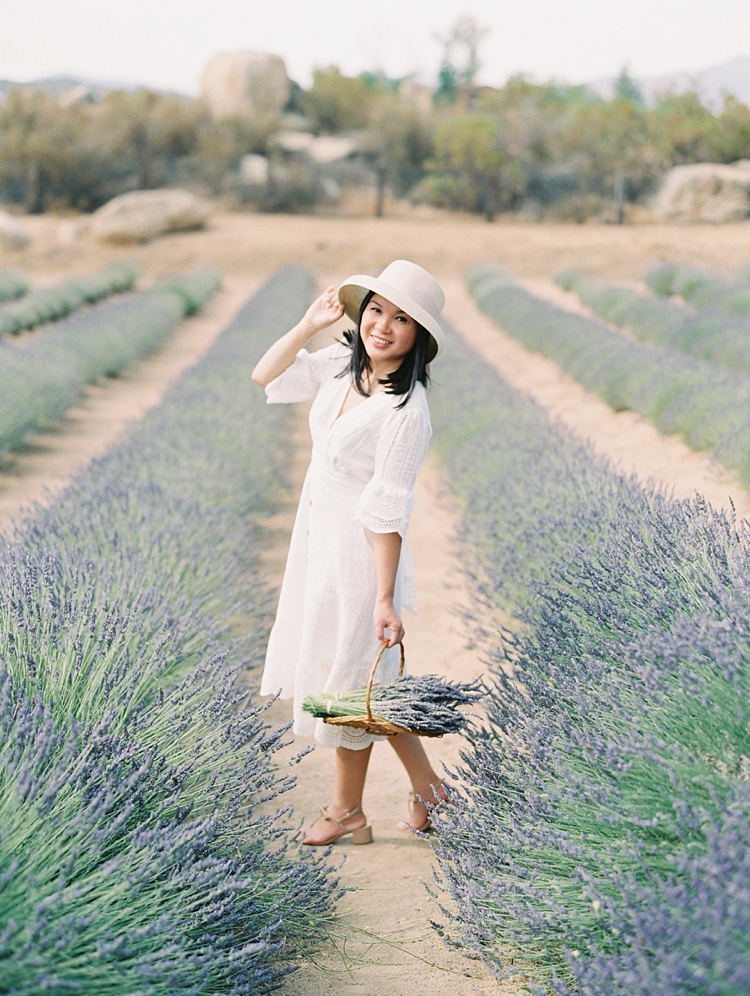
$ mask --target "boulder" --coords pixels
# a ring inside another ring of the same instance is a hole
[[[652,204],[652,213],[663,220],[720,223],[742,221],[750,215],[750,160],[743,160],[730,164],[702,163],[675,167],[668,172],[661,187]]]
[[[0,247],[8,249],[20,249],[25,247],[30,241],[30,237],[22,225],[11,215],[5,212],[0,212]]]
[[[188,191],[179,189],[164,189],[147,191],[136,191],[116,197],[97,210],[92,217],[91,232],[102,241],[127,244],[147,241],[166,233],[203,228],[210,215],[210,208],[208,204]]]
[[[283,60],[277,55],[247,51],[219,53],[210,60],[205,69],[202,82],[202,95],[215,119],[234,116],[269,118],[280,115],[289,100],[291,87]]]
[[[349,157],[358,150],[358,143],[354,138],[338,136],[323,136],[315,137],[312,133],[301,131],[280,131],[270,137],[269,142],[287,152],[294,153],[304,153],[321,165],[340,161]]]
[[[246,154],[242,159],[240,163],[239,172],[240,179],[243,183],[251,185],[263,185],[267,183],[269,175],[269,160],[264,156],[253,154]]]

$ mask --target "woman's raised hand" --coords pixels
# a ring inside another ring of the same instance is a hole
[[[341,318],[344,313],[344,305],[339,301],[334,286],[329,286],[310,306],[305,315],[304,321],[313,334],[327,328]]]
[[[261,386],[265,387],[291,365],[300,350],[305,347],[315,334],[331,325],[343,315],[344,307],[338,300],[334,287],[330,286],[311,304],[302,320],[292,329],[273,344],[260,359],[252,373],[252,379]]]

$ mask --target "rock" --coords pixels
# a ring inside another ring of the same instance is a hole
[[[729,165],[723,164],[702,163],[675,167],[669,171],[651,207],[653,215],[664,220],[720,223],[742,221],[750,215],[750,160],[742,160]]]
[[[30,243],[30,237],[22,225],[11,215],[5,212],[0,212],[0,246],[7,249],[21,249]]]
[[[357,151],[358,145],[354,139],[349,137],[329,136],[320,136],[315,139],[307,152],[314,160],[322,165],[347,159]]]
[[[291,86],[283,60],[277,55],[247,51],[229,53],[219,53],[210,60],[204,72],[202,84],[202,95],[215,119],[237,115],[247,117],[274,117],[280,115],[289,100]]]
[[[92,217],[91,232],[102,241],[120,243],[133,243],[147,241],[165,233],[203,228],[210,215],[210,208],[208,204],[188,191],[179,189],[164,189],[148,191],[136,191],[116,197],[97,210]]]
[[[312,133],[299,131],[280,131],[270,137],[269,142],[287,152],[296,153],[304,153],[321,165],[339,161],[347,158],[357,151],[358,147],[356,140],[350,137],[332,136],[323,136],[315,137]]]
[[[240,163],[239,172],[240,178],[243,183],[253,185],[263,185],[267,182],[269,174],[269,163],[267,158],[261,155],[251,154],[246,154],[242,159]]]

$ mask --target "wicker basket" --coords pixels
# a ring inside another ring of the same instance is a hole
[[[331,725],[354,727],[375,735],[388,735],[405,734],[430,737],[441,737],[441,733],[422,732],[400,727],[381,716],[373,715],[370,700],[375,675],[379,664],[387,645],[384,643],[380,648],[371,669],[366,689],[366,714],[341,717],[324,717],[324,722]],[[400,665],[398,675],[399,679],[403,676],[405,661],[405,654],[403,641],[400,645]]]

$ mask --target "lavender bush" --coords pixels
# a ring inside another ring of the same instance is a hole
[[[212,270],[200,270],[172,280],[160,287],[91,309],[87,312],[43,330],[21,343],[0,343],[0,452],[20,446],[29,432],[39,429],[45,421],[59,418],[79,397],[84,386],[104,376],[114,376],[160,344],[184,316],[202,306],[219,286],[219,276]]]
[[[747,280],[740,274],[740,279],[733,281],[725,279],[694,267],[676,264],[658,264],[648,269],[646,276],[646,281],[653,291],[660,295],[677,295],[699,308],[717,308],[745,316],[750,315],[750,288]]]
[[[574,291],[582,301],[600,317],[613,324],[626,328],[639,338],[698,358],[715,362],[735,370],[750,371],[750,316],[744,318],[727,309],[714,306],[701,311],[660,298],[641,294],[631,289],[616,286],[580,271],[570,270],[556,276],[556,282],[565,289]],[[750,304],[750,288],[746,288],[744,292]]]
[[[13,269],[0,270],[0,302],[8,301],[22,296],[28,292],[29,287],[29,283],[24,274],[17,270]]]
[[[57,320],[71,314],[87,303],[93,303],[112,294],[132,289],[137,279],[138,271],[134,265],[126,261],[115,261],[94,274],[67,280],[53,287],[39,290],[29,294],[18,301],[0,306],[0,336],[34,328],[43,323]],[[0,280],[0,300],[2,300],[2,280]]]
[[[660,347],[643,345],[611,330],[602,322],[566,311],[519,288],[510,276],[492,264],[478,264],[467,271],[467,283],[482,311],[530,348],[552,358],[585,387],[598,395],[616,411],[629,409],[638,412],[667,433],[677,433],[694,449],[710,451],[725,466],[735,470],[743,482],[750,485],[750,383],[746,376]]]
[[[700,994],[739,996],[747,991],[750,945],[748,941],[750,714],[750,552],[747,529],[698,500],[678,502],[615,472],[492,373],[469,348],[452,335],[446,352],[452,375],[431,396],[435,440],[464,510],[464,552],[476,588],[476,618],[496,678],[484,730],[472,733],[460,773],[466,803],[435,817],[441,873],[459,908],[452,933],[496,973],[530,973],[534,991],[638,996]],[[502,609],[515,617],[513,626],[499,637],[485,624]]]
[[[255,563],[261,535],[256,519],[273,511],[285,462],[284,413],[269,407],[249,376],[255,360],[271,341],[296,321],[309,300],[312,282],[308,272],[294,269],[276,276],[241,312],[212,348],[120,446],[82,473],[60,498],[25,523],[1,560],[0,588],[0,992],[32,994],[53,991],[97,994],[262,993],[277,989],[297,955],[326,932],[337,890],[326,864],[291,844],[286,810],[268,805],[292,783],[273,763],[284,732],[271,729],[254,703],[247,672],[260,658],[269,626],[269,594]]]

